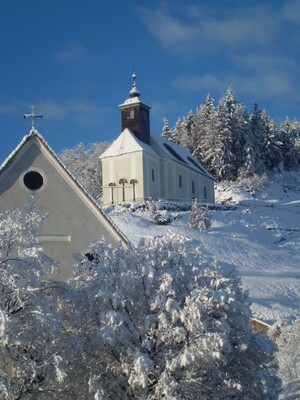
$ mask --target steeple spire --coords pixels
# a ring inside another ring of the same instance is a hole
[[[129,93],[130,98],[138,97],[140,96],[140,92],[138,90],[136,84],[136,76],[135,71],[133,68],[133,72],[132,76],[133,82],[132,87]]]

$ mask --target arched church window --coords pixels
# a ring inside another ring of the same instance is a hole
[[[132,184],[133,194],[133,200],[135,203],[136,198],[135,189],[136,182],[137,183],[139,182],[135,179],[131,179],[130,182],[131,186]]]
[[[113,182],[111,182],[110,184],[109,182],[109,186],[111,189],[111,204],[114,204],[114,187],[117,185]]]
[[[121,178],[119,181],[119,185],[120,183],[123,187],[122,188],[122,201],[125,202],[125,184],[129,182],[124,178]]]

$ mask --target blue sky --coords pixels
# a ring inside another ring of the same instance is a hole
[[[201,104],[208,93],[217,101],[224,95],[229,84],[234,88],[236,99],[242,100],[250,112],[255,101],[279,123],[287,117],[300,119],[300,51],[300,1],[296,0],[244,0],[197,0],[148,0],[0,0],[0,128],[1,132],[0,163],[30,130],[30,121],[22,119],[23,113],[29,113],[31,104],[36,106],[36,112],[44,114],[43,120],[37,120],[36,127],[56,152],[72,147],[80,142],[88,143],[114,140],[120,132],[120,112],[118,107],[127,97],[132,84],[131,77],[133,66],[137,75],[137,86],[143,99],[151,108],[151,129],[154,134],[160,134],[164,115],[173,126],[178,118]]]

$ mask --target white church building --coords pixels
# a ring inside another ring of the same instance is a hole
[[[133,84],[127,99],[120,105],[122,124],[122,132],[107,150],[101,155],[103,183],[101,200],[104,205],[134,201],[139,202],[151,199],[162,199],[174,201],[191,201],[196,198],[199,203],[214,203],[214,178],[188,151],[179,146],[160,137],[150,136],[150,107],[141,101],[139,92],[136,85],[136,77],[133,73]]]

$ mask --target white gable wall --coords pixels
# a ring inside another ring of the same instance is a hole
[[[144,188],[143,167],[144,169],[142,151],[137,151],[139,152],[128,153],[112,157],[104,158],[102,159],[103,181],[103,191],[102,200],[103,204],[112,204],[112,190],[113,190],[114,203],[119,203],[123,201],[123,186],[119,183],[121,179],[126,179],[127,183],[124,188],[125,201],[133,201],[133,188],[130,182],[133,179],[137,180],[135,187],[135,196],[137,201],[141,201],[144,197]],[[117,186],[112,189],[109,186],[112,182]]]
[[[109,242],[116,245],[119,241],[106,220],[100,221],[99,216],[100,211],[87,197],[63,169],[40,145],[35,139],[27,142],[13,160],[0,175],[0,213],[18,208],[23,209],[32,193],[24,185],[22,177],[25,172],[31,169],[40,171],[43,175],[46,183],[42,189],[34,194],[37,205],[43,212],[48,213],[47,219],[41,227],[41,241],[45,252],[61,265],[61,272],[59,278],[64,279],[71,276],[74,262],[73,254],[77,252],[84,252],[92,241],[96,241],[104,237]]]

